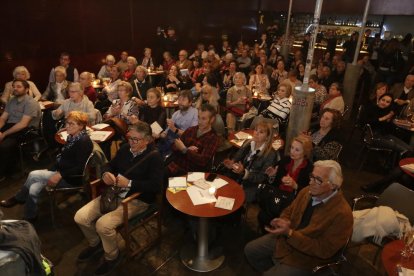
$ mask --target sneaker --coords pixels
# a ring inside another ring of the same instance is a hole
[[[90,259],[95,255],[103,253],[103,249],[101,241],[99,244],[93,247],[90,246],[82,251],[79,255],[77,260],[80,262],[84,262],[89,260]]]
[[[96,275],[107,275],[117,267],[121,261],[121,254],[119,253],[116,259],[112,260],[108,260],[104,259],[104,260],[100,266],[96,269],[95,274]]]

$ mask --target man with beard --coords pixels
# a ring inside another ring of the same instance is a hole
[[[184,90],[180,92],[178,100],[179,107],[178,111],[174,112],[171,119],[167,119],[167,129],[161,134],[161,138],[159,142],[159,149],[162,155],[165,156],[171,153],[171,147],[175,139],[181,136],[187,128],[198,125],[198,112],[196,108],[192,107],[193,97],[193,93],[189,90]]]
[[[28,82],[24,80],[14,80],[12,84],[14,97],[8,102],[3,113],[0,118],[0,154],[2,161],[0,164],[0,182],[5,179],[5,174],[8,164],[15,164],[14,159],[16,155],[18,144],[18,138],[30,127],[38,128],[41,112],[39,104],[32,97],[27,94],[30,87]]]

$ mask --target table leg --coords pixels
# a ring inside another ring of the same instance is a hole
[[[224,261],[225,257],[222,255],[216,256],[212,256],[209,251],[208,246],[208,218],[200,218],[198,228],[198,244],[196,249],[194,245],[190,244],[183,247],[181,251],[181,259],[184,265],[190,269],[194,271],[201,272],[208,272],[216,269],[221,266]]]

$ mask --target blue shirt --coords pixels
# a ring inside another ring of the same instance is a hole
[[[198,125],[198,111],[195,107],[190,106],[188,110],[184,111],[179,110],[173,113],[172,118],[171,118],[177,128],[183,130],[183,131],[190,127]]]

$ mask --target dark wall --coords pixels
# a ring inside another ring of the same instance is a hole
[[[218,42],[224,33],[234,42],[241,39],[251,41],[257,36],[258,9],[266,12],[287,11],[289,0],[177,0],[173,1],[163,0],[25,0],[1,0],[2,14],[0,18],[1,29],[0,52],[0,86],[11,79],[11,72],[16,65],[26,65],[32,75],[32,80],[37,83],[41,91],[45,88],[48,74],[51,67],[57,65],[58,56],[61,51],[71,52],[73,62],[80,71],[87,70],[95,72],[100,68],[102,58],[109,52],[118,57],[121,50],[128,50],[133,55],[140,57],[144,47],[155,47],[156,30],[158,26],[164,27],[171,25],[176,27],[181,46],[191,50],[199,40],[208,43]],[[414,14],[412,0],[387,1],[383,0],[372,0],[372,10],[377,14]],[[322,13],[341,13],[346,14],[363,12],[365,1],[355,0],[325,0]],[[313,13],[316,0],[294,0],[293,13],[306,12]]]

